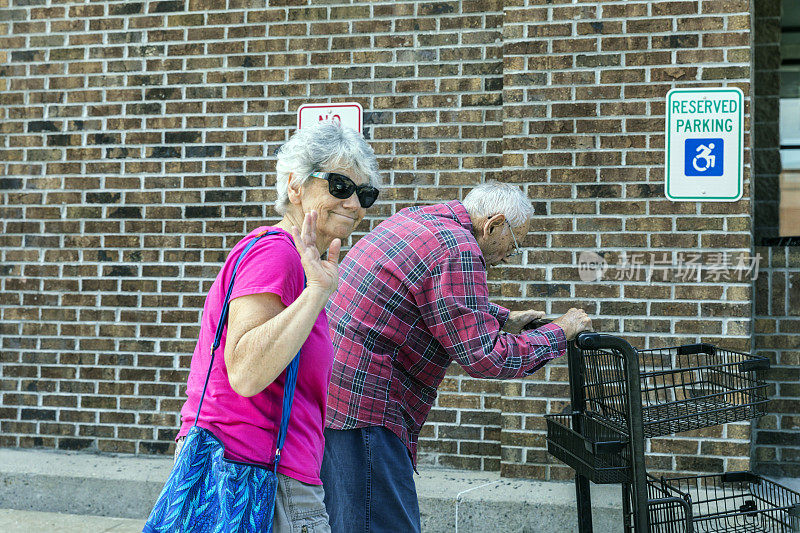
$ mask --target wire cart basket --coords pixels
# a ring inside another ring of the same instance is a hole
[[[797,510],[800,503],[800,494],[751,472],[729,472],[721,474],[683,477],[657,478],[648,475],[648,486],[650,493],[648,509],[648,520],[651,533],[682,533],[692,530],[696,532],[769,532],[792,533],[798,530]],[[680,510],[673,500],[680,500]]]
[[[643,431],[645,438],[649,438],[736,421],[760,417],[763,413],[762,405],[767,402],[766,383],[756,378],[754,370],[769,368],[768,360],[737,352],[722,350],[708,344],[694,344],[679,347],[636,351],[639,363]],[[622,430],[627,426],[627,407],[628,396],[624,367],[623,352],[616,350],[588,349],[583,351],[584,385],[588,409],[599,414]]]
[[[579,531],[583,533],[592,533],[590,482],[599,483],[620,483],[622,487],[624,531],[637,533],[750,532],[800,532],[800,494],[749,472],[658,479],[647,474],[644,459],[644,439],[762,416],[767,399],[766,384],[756,372],[769,367],[768,359],[717,348],[709,344],[694,344],[678,347],[637,351],[624,340],[610,335],[583,332],[568,348],[571,412],[546,415],[548,449],[551,454],[576,470],[576,488]]]

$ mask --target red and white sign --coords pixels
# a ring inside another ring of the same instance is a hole
[[[363,111],[362,107],[359,103],[353,102],[348,103],[312,104],[305,104],[299,107],[297,114],[297,129],[320,122],[329,121],[334,121],[362,133]]]

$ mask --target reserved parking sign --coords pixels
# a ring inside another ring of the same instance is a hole
[[[673,89],[667,94],[665,176],[665,189],[667,198],[674,201],[735,201],[741,198],[743,191],[743,114],[744,98],[741,89],[734,88]]]

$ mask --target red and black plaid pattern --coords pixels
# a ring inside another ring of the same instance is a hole
[[[520,336],[503,333],[501,329],[509,311],[489,302],[485,261],[472,232],[472,225],[468,213],[460,202],[452,201],[444,204],[403,209],[385,221],[356,243],[341,263],[339,288],[327,305],[335,356],[328,398],[327,428],[350,429],[368,426],[385,426],[399,436],[410,451],[415,464],[418,434],[436,398],[437,390],[451,362],[456,361],[471,376],[483,378],[518,378],[530,374],[550,360],[565,354],[566,342],[562,329],[552,324]]]

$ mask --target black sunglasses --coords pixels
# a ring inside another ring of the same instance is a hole
[[[329,193],[336,198],[343,199],[349,198],[355,192],[360,204],[364,208],[368,208],[374,204],[379,194],[379,190],[373,186],[367,185],[357,185],[348,177],[339,173],[327,172],[312,172],[309,176],[327,180],[329,187]]]

